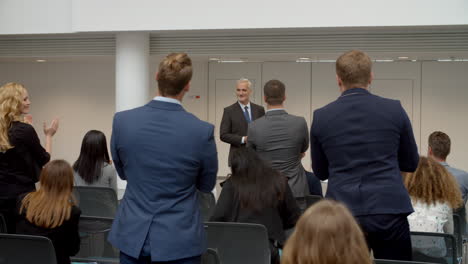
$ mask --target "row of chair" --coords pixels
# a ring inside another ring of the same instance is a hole
[[[208,250],[202,257],[202,264],[215,264],[219,263],[228,264],[240,263],[249,264],[270,264],[270,256],[267,232],[264,226],[255,224],[206,222],[205,226],[208,238]],[[119,263],[118,251],[107,242],[107,236],[113,219],[94,217],[82,217],[80,225],[80,233],[82,237],[81,249],[77,256],[71,259],[75,262]],[[4,234],[0,234],[0,264],[7,263],[33,263],[55,264],[55,253],[51,241],[44,237]],[[456,252],[455,237],[448,234],[411,232],[412,239],[422,238],[444,238],[447,248],[447,256],[439,259],[422,259],[415,255],[414,260],[420,262],[406,262],[390,260],[376,260],[375,264],[420,263],[438,263],[453,264],[458,263]]]
[[[74,260],[79,261],[85,260],[89,262],[99,260],[100,263],[118,263],[118,251],[107,242],[107,235],[109,231],[118,205],[117,196],[114,190],[110,188],[88,187],[75,187],[75,196],[84,215],[80,218],[80,234],[82,238],[81,250]],[[206,222],[205,226],[208,236],[208,247],[212,249],[209,254],[213,255],[213,250],[225,264],[243,262],[247,263],[269,263],[269,254],[268,239],[266,229],[260,225],[235,223],[214,223]],[[443,239],[447,248],[447,255],[438,259],[430,259],[436,263],[456,263],[460,260],[463,237],[462,225],[459,216],[454,216],[455,236],[450,235],[412,232],[412,238],[425,237],[432,237],[432,239]],[[199,193],[200,210],[205,222],[209,220],[215,208],[215,197],[210,193]],[[305,196],[307,207],[320,200],[322,196]],[[0,215],[0,232],[2,232],[2,220]],[[245,255],[253,261],[246,260]]]

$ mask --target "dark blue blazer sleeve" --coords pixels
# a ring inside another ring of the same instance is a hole
[[[197,182],[197,189],[203,192],[207,193],[212,191],[216,183],[216,180],[218,168],[218,163],[216,145],[214,139],[214,126],[210,125],[207,136],[203,139],[203,143],[202,148],[200,151],[201,155],[201,165]]]
[[[328,167],[329,165],[328,160],[326,156],[320,143],[317,138],[316,131],[319,131],[318,124],[318,114],[315,110],[314,117],[312,124],[310,135],[311,152],[312,168],[314,173],[320,180],[324,180],[328,179],[329,175]]]
[[[409,119],[403,107],[399,104],[402,114],[403,123],[400,134],[400,140],[398,152],[398,159],[400,170],[406,172],[414,172],[418,166],[419,158],[417,147],[414,136],[412,127]]]
[[[119,155],[118,144],[118,134],[119,130],[118,119],[118,113],[116,113],[114,117],[112,128],[111,143],[111,153],[114,164],[115,167],[119,176],[122,180],[126,180],[127,179],[123,169],[123,164],[121,160]]]

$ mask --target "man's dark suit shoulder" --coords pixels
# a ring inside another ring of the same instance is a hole
[[[395,111],[399,114],[394,116],[400,117],[402,106],[400,100],[391,99],[372,94],[369,93],[367,96],[370,97],[365,102],[365,104],[371,104],[377,108],[384,109],[387,111]],[[347,103],[343,101],[339,98],[334,101],[322,107],[315,110],[313,116],[314,116],[313,121],[315,123],[323,121],[318,118],[327,116],[327,119],[334,119],[333,113],[338,114],[342,114],[343,104]],[[325,112],[327,114],[321,114]]]
[[[115,113],[114,120],[120,120],[125,119],[126,122],[133,122],[130,120],[134,120],[135,122],[139,122],[141,115],[154,109],[161,111],[166,111],[163,109],[150,107],[148,104],[142,106],[131,109],[125,110]],[[204,121],[200,119],[192,113],[188,112],[181,106],[183,110],[177,111],[184,119],[185,125],[191,126],[194,128],[200,128],[204,130],[208,129],[209,130],[214,130],[214,125],[208,122]]]

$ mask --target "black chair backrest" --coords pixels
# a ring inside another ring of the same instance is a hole
[[[82,211],[82,215],[86,216],[107,217],[111,218],[115,217],[116,212],[118,205],[117,195],[114,189],[106,187],[98,187],[78,186],[74,186],[74,195],[81,210]]]
[[[434,264],[436,263],[426,262],[408,261],[399,260],[387,259],[386,259],[374,259],[374,263],[377,264]]]
[[[462,222],[461,217],[457,214],[454,213],[453,216],[453,223],[454,231],[453,235],[455,236],[456,240],[457,249],[458,257],[461,257],[462,252],[463,248],[463,241],[462,226]]]
[[[455,210],[454,211],[454,215],[458,215],[460,219],[460,228],[461,234],[463,237],[467,235],[467,226],[466,215],[466,211],[465,204],[463,204],[463,206]]]
[[[72,257],[70,258],[72,262],[73,263],[94,264],[120,264],[120,259],[118,258],[114,258],[110,259],[106,258],[105,259],[101,258],[86,258]]]
[[[270,255],[268,235],[266,228],[262,225],[257,224],[239,223],[213,222],[205,222],[205,229],[207,233],[208,248],[212,248],[218,253],[221,263],[226,264],[270,264]]]
[[[454,235],[450,234],[441,233],[419,232],[411,232],[411,238],[413,250],[413,261],[427,262],[449,264],[458,264],[457,245],[456,239]]]
[[[80,250],[74,259],[88,259],[88,262],[92,262],[93,259],[100,259],[104,262],[116,263],[119,257],[119,251],[112,246],[107,240],[107,237],[111,228],[113,220],[112,218],[98,217],[81,216],[79,223],[79,230],[81,241]]]
[[[56,257],[54,248],[51,240],[45,237],[25,235],[7,234],[0,234],[0,264],[32,263],[39,264],[56,264]]]
[[[200,212],[203,218],[204,223],[205,222],[209,221],[210,217],[213,215],[216,204],[215,198],[213,194],[214,193],[206,193],[198,191],[197,190],[199,204]]]
[[[0,233],[7,233],[7,229],[6,222],[3,215],[1,213],[0,216]]]
[[[208,248],[206,252],[202,255],[201,260],[201,264],[219,264],[221,263],[218,255],[216,250],[209,248]]]
[[[318,195],[306,195],[305,198],[307,206],[307,208],[314,204],[315,203],[323,199],[323,197]]]
[[[434,263],[424,262],[406,261],[395,260],[379,259],[374,259],[374,263],[377,264],[436,264]]]

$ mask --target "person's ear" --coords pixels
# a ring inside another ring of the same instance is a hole
[[[158,81],[159,79],[159,71],[158,73],[157,71],[155,80]]]
[[[188,92],[190,90],[191,82],[190,80],[186,85],[183,90],[186,92]]]
[[[344,86],[342,81],[338,75],[336,75],[336,77],[337,83],[340,89],[340,92],[344,92]]]

